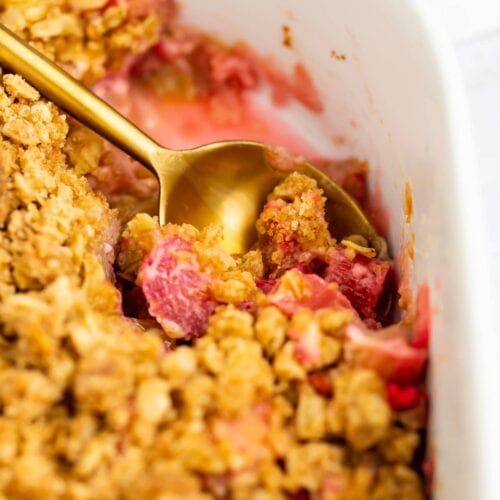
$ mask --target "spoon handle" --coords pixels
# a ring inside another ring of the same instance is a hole
[[[64,71],[5,27],[0,24],[0,64],[21,75],[42,94],[66,112],[153,171],[150,156],[159,146],[156,142],[140,130],[122,115]]]

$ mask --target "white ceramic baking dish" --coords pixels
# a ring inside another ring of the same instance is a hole
[[[415,211],[412,227],[416,235],[416,257],[413,278],[414,285],[427,280],[431,287],[434,313],[430,388],[432,407],[430,443],[435,455],[436,476],[434,497],[441,500],[498,500],[500,496],[500,447],[496,429],[500,424],[499,397],[500,365],[496,326],[492,320],[486,258],[475,175],[476,170],[458,72],[453,55],[439,29],[423,10],[422,0],[183,0],[183,19],[227,41],[245,41],[262,54],[270,55],[283,70],[289,70],[296,61],[302,61],[315,81],[325,106],[323,115],[310,115],[298,106],[286,111],[288,120],[301,129],[323,152],[339,156],[354,155],[368,159],[372,167],[371,183],[382,186],[383,198],[391,215],[390,243],[396,254],[402,242],[403,213],[402,204],[405,182],[410,181],[414,193]],[[294,49],[285,48],[282,43],[283,24],[290,28]],[[345,138],[342,147],[333,145],[333,136]]]

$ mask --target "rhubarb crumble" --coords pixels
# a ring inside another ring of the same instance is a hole
[[[19,76],[2,71],[0,90],[0,498],[13,499],[166,499],[418,500],[426,497],[422,472],[428,403],[424,388],[429,330],[427,289],[418,300],[416,315],[410,310],[399,323],[389,324],[388,303],[396,288],[393,262],[377,254],[359,234],[336,241],[325,218],[323,193],[312,179],[293,173],[272,191],[256,222],[257,242],[245,255],[229,255],[220,248],[221,228],[167,224],[161,228],[155,215],[157,185],[146,171],[60,111]],[[206,105],[208,120],[237,124],[244,92],[252,92],[270,72],[259,68],[256,57],[241,47],[228,47],[178,24],[172,2],[145,0],[78,0],[6,1],[0,2],[0,20],[71,73],[127,112],[127,94],[134,85],[161,94],[175,106],[179,100]],[[353,161],[343,164],[324,162],[322,167],[365,205],[365,163]],[[318,102],[311,94],[290,91],[286,91],[306,105]]]

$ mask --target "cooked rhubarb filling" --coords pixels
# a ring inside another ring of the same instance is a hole
[[[325,219],[323,193],[312,179],[294,173],[273,190],[255,223],[258,238],[253,249],[244,255],[228,255],[220,249],[220,228],[167,224],[161,228],[155,215],[157,184],[147,171],[64,114],[17,75],[2,72],[0,83],[0,497],[8,499],[181,499],[408,500],[425,498],[422,466],[428,403],[424,389],[429,328],[427,293],[420,295],[416,314],[403,311],[401,322],[391,324],[387,306],[398,291],[393,261],[380,257],[357,234],[336,242]],[[168,1],[110,0],[0,1],[0,20],[86,84],[92,87],[156,138],[176,148],[222,138],[252,138],[277,143],[315,160],[367,208],[366,165],[360,161],[334,162],[318,157],[312,145],[253,103],[252,95],[267,84],[278,107],[294,101],[318,114],[323,107],[302,64],[287,78],[245,46],[227,46],[177,22],[175,5]]]

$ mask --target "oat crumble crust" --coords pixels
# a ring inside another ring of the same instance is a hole
[[[224,498],[264,500],[298,498],[357,500],[424,499],[422,481],[412,466],[425,421],[423,405],[403,412],[390,409],[383,378],[374,370],[351,366],[344,353],[345,329],[355,314],[347,310],[303,308],[288,315],[269,302],[254,280],[289,267],[281,253],[284,233],[294,233],[301,257],[328,254],[334,244],[321,213],[322,195],[313,182],[299,175],[279,186],[269,198],[271,212],[264,211],[257,227],[261,240],[260,248],[236,259],[218,249],[219,233],[215,227],[201,233],[189,226],[159,226],[156,219],[144,213],[133,217],[121,235],[117,212],[110,208],[104,196],[92,190],[85,175],[97,169],[104,150],[101,139],[69,119],[17,75],[1,73],[0,96],[0,499],[197,499]],[[0,19],[87,84],[126,63],[126,53],[145,51],[158,37],[159,20],[153,11],[131,15],[134,2],[109,5],[107,0],[6,1],[0,2]],[[157,322],[127,319],[121,312],[120,294],[111,281],[115,271],[133,287],[141,282],[140,262],[167,236],[188,241],[202,269],[211,277],[218,306],[209,319],[205,337],[171,350]],[[294,268],[281,277],[282,293],[310,295],[304,278]],[[297,358],[297,348],[310,345],[311,338],[322,354],[313,360]],[[254,304],[251,312],[238,307],[245,302]],[[345,246],[355,255],[357,245]]]

